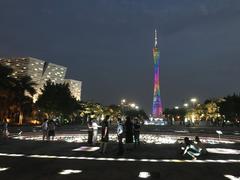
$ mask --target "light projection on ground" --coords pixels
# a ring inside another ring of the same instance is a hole
[[[96,151],[100,149],[100,147],[96,147],[86,146],[81,146],[81,147],[71,150],[74,151],[81,151],[85,152],[83,151],[88,152],[92,152]]]
[[[66,169],[68,170],[64,170],[58,173],[58,174],[63,175],[77,174],[82,173],[82,170],[76,170]]]

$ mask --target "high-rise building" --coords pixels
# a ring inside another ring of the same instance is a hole
[[[64,83],[64,81],[67,69],[66,67],[51,63],[45,62],[45,61],[30,57],[25,57],[27,58],[0,58],[0,64],[11,67],[13,70],[13,74],[11,75],[15,78],[18,78],[22,76],[30,76],[32,79],[36,84],[35,88],[37,93],[35,94],[33,98],[34,102],[36,101],[38,97],[41,93],[41,88],[43,88],[44,84],[49,80],[55,83]]]
[[[75,100],[81,101],[81,92],[82,82],[80,81],[69,79],[65,79],[65,83],[69,84],[69,88],[73,97],[77,99]]]
[[[153,50],[154,68],[154,87],[153,104],[152,115],[154,119],[158,119],[162,117],[163,110],[162,105],[160,93],[160,51],[158,49],[157,35],[157,31],[155,29],[155,42]]]
[[[22,58],[18,57],[20,58],[0,58],[0,64],[10,67],[13,69],[13,74],[11,75],[15,78],[21,77],[24,76],[29,76],[31,77],[33,81],[38,82],[41,80],[43,68],[45,62],[41,60],[34,58],[30,57]]]

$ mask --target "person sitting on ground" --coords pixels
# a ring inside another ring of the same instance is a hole
[[[183,154],[183,155],[187,154],[192,157],[193,160],[195,160],[198,158],[195,158],[201,155],[201,148],[196,147],[189,139],[188,137],[185,137],[184,140],[186,146],[184,151]]]
[[[202,149],[201,152],[201,154],[207,154],[207,152],[206,148],[200,140],[201,139],[197,136],[196,135],[195,140],[196,146],[201,149]]]

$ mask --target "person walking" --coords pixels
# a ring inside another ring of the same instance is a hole
[[[42,138],[44,142],[45,138],[47,139],[48,135],[48,119],[44,119],[44,121],[41,126],[42,128]]]
[[[126,117],[125,128],[126,143],[126,148],[129,149],[129,146],[131,145],[128,145],[133,143],[133,124],[130,117],[128,116]]]
[[[140,128],[141,128],[138,118],[135,118],[134,121],[133,127],[134,137],[134,142],[136,148],[138,144],[139,146],[140,144]]]
[[[88,129],[88,141],[87,141],[89,145],[92,145],[93,135],[93,131],[92,122],[91,118],[89,118],[87,123]]]
[[[124,151],[123,143],[122,139],[123,141],[123,126],[121,118],[118,118],[117,125],[117,130],[118,144],[118,151],[117,155],[123,155]]]
[[[101,148],[101,153],[104,154],[106,153],[107,148],[107,144],[109,140],[109,124],[108,120],[109,122],[109,117],[110,117],[108,114],[102,122],[102,137],[101,142],[101,146],[100,150]]]

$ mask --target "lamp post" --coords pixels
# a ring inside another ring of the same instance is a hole
[[[193,106],[194,106],[197,101],[197,98],[191,98],[190,101],[192,102]]]
[[[192,112],[191,119],[192,123],[195,122],[196,118],[194,111],[195,106],[198,100],[196,99],[198,98],[191,98],[190,100],[192,104]]]
[[[121,101],[121,105],[124,105],[126,103],[126,99],[122,99]]]
[[[174,109],[178,110],[179,108],[179,106],[175,106]]]

